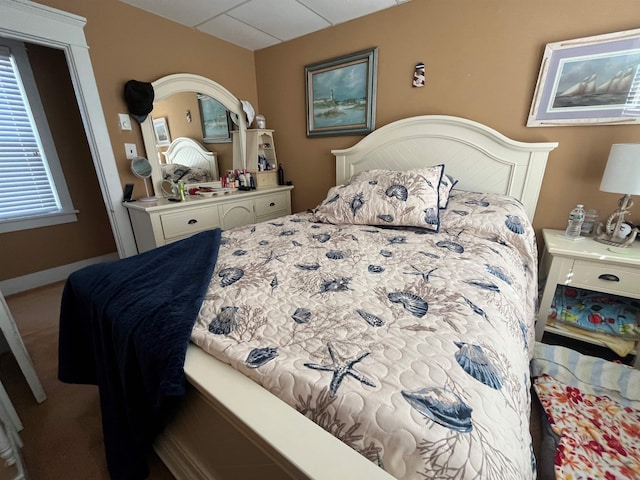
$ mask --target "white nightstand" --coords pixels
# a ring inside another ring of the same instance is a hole
[[[635,242],[631,247],[622,248],[601,244],[590,238],[575,241],[563,237],[565,231],[543,229],[544,249],[540,266],[540,279],[545,282],[536,324],[536,340],[541,341],[545,331],[586,342],[604,346],[604,344],[571,331],[564,330],[558,325],[547,324],[548,314],[558,285],[568,285],[593,291],[640,299],[640,242]],[[636,343],[634,367],[640,368],[640,360],[639,343]]]

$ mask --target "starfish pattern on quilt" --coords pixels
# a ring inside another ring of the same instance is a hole
[[[354,359],[345,360],[341,364],[338,360],[331,342],[327,342],[327,347],[332,361],[332,365],[325,365],[310,363],[303,364],[308,368],[325,371],[333,371],[333,376],[330,385],[330,396],[334,397],[345,376],[349,375],[358,380],[364,384],[373,387],[377,387],[374,383],[359,372],[354,369],[354,365],[370,354],[370,352],[364,352],[360,354]]]

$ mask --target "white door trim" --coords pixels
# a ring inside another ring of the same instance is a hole
[[[86,22],[85,18],[26,0],[0,0],[0,35],[7,37],[64,50],[88,142],[118,252],[121,258],[137,254],[136,244],[127,210],[121,203],[123,191],[101,104],[83,29]]]

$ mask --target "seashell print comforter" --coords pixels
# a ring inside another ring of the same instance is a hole
[[[534,232],[519,202],[503,195],[471,193],[454,190],[448,208],[441,211],[440,234],[411,228],[382,228],[363,225],[335,225],[310,222],[310,214],[300,214],[224,232],[218,262],[192,335],[192,341],[213,356],[233,366],[399,479],[535,479],[535,466],[529,430],[530,390],[529,363],[534,343],[533,327],[537,279],[537,254]]]

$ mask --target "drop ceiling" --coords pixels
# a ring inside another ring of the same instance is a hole
[[[404,3],[410,0],[119,0],[125,3],[173,21],[199,30],[250,50],[258,50],[360,17]]]

